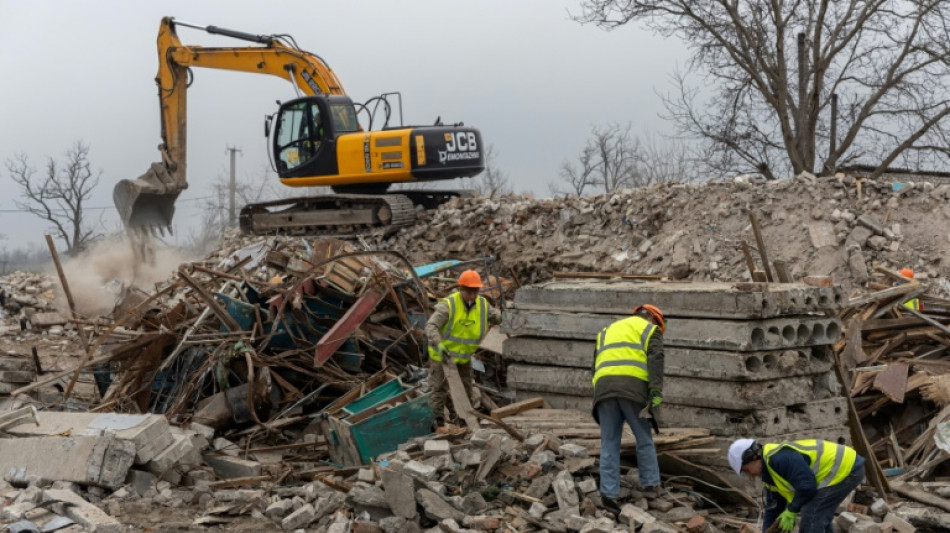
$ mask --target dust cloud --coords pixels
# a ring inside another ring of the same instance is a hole
[[[136,258],[132,245],[127,238],[116,238],[98,242],[77,258],[63,258],[63,268],[78,314],[88,317],[95,317],[110,314],[127,288],[134,287],[153,293],[155,283],[170,278],[181,264],[192,260],[181,249],[155,243],[153,248],[150,261],[146,262]],[[59,290],[59,309],[69,309],[63,293]],[[54,270],[50,275],[57,277]]]

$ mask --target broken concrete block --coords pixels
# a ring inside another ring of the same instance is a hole
[[[476,515],[484,511],[488,508],[488,504],[480,493],[476,491],[472,491],[465,495],[463,498],[460,506],[462,511],[468,515]]]
[[[423,448],[425,457],[429,457],[447,455],[451,454],[449,441],[445,440],[438,440],[430,439],[425,442]]]
[[[585,447],[577,444],[567,443],[558,447],[558,453],[564,457],[588,457],[588,449]]]
[[[870,505],[870,511],[872,515],[881,518],[885,516],[889,512],[889,507],[886,501],[882,498],[878,498]]]
[[[405,519],[415,519],[417,512],[416,500],[414,494],[414,482],[411,477],[403,473],[387,468],[381,468],[380,472],[383,490],[386,501],[389,507],[394,514]]]
[[[116,520],[94,505],[88,502],[72,491],[60,489],[51,489],[43,491],[43,502],[62,502],[66,504],[61,507],[60,513],[95,533],[123,533],[127,527]]]
[[[55,326],[62,326],[68,323],[68,318],[63,314],[56,312],[43,312],[39,313],[34,313],[30,319],[30,321],[34,328],[49,328]]]
[[[145,494],[150,490],[155,488],[157,482],[157,478],[153,473],[135,469],[130,469],[126,479],[126,484],[131,485],[134,491],[140,496]]]
[[[464,514],[455,508],[439,495],[428,489],[419,489],[416,493],[416,498],[418,502],[424,509],[427,517],[433,520],[440,522],[448,518],[458,521],[460,521],[464,518]]]
[[[231,441],[221,437],[213,438],[212,446],[214,449],[224,455],[236,457],[240,456],[241,452],[240,447]]]
[[[840,527],[842,531],[850,531],[851,527],[858,523],[860,520],[859,516],[853,513],[849,512],[843,512],[838,515],[835,519],[835,523]]]
[[[542,498],[549,490],[553,481],[551,475],[545,475],[533,479],[529,487],[525,492],[526,495],[535,498]]]
[[[264,511],[265,516],[274,519],[281,519],[287,515],[292,510],[294,505],[292,500],[288,499],[281,499],[270,504]]]
[[[887,525],[891,527],[895,533],[913,533],[917,530],[910,522],[892,512],[888,512],[882,521],[882,525]]]
[[[368,483],[375,483],[375,476],[374,472],[372,468],[361,468],[357,473],[357,480],[361,482]]]
[[[281,527],[284,531],[288,531],[307,526],[315,520],[317,516],[314,506],[308,503],[302,506],[282,519],[281,523]]]
[[[458,462],[464,467],[476,466],[481,464],[483,457],[481,451],[464,448],[454,453],[455,459]]]
[[[662,499],[655,499],[653,500],[649,500],[648,505],[650,509],[654,509],[661,512],[667,512],[674,508],[674,504],[668,500]]]
[[[383,491],[383,489],[374,485],[354,485],[348,493],[347,498],[351,505],[355,505],[369,507],[378,507],[388,509],[389,505]]]
[[[85,435],[96,436],[111,433],[118,439],[132,443],[135,450],[135,464],[145,464],[173,443],[173,438],[170,426],[164,416],[152,414],[146,415],[132,415],[113,413],[87,413],[41,411],[36,414],[39,425],[22,425],[8,429],[9,433],[19,436],[40,436],[69,434],[73,436]]]
[[[591,523],[590,519],[579,515],[578,513],[574,513],[568,516],[567,516],[562,519],[565,525],[569,531],[580,531]],[[552,513],[547,516],[548,521],[557,524],[558,520],[554,515],[556,513]]]
[[[413,460],[408,462],[404,466],[403,471],[407,474],[414,478],[424,482],[433,480],[437,477],[438,471],[435,467]]]
[[[561,471],[556,477],[552,484],[555,492],[559,508],[562,510],[569,508],[575,508],[579,505],[579,500],[573,478],[570,472],[566,471]]]
[[[95,485],[115,489],[122,485],[133,462],[135,451],[132,443],[107,435],[98,437],[88,436],[54,437],[32,437],[0,439],[0,471],[8,481],[25,481],[33,478],[69,481],[83,485]]]
[[[627,503],[621,508],[620,521],[625,524],[633,523],[636,527],[638,527],[656,522],[656,518],[646,511],[637,506]]]
[[[157,475],[161,475],[168,471],[172,470],[175,466],[182,462],[183,458],[194,452],[194,447],[191,439],[183,435],[172,434],[173,441],[172,444],[163,450],[144,466],[147,470]]]
[[[219,478],[226,479],[260,476],[263,468],[259,462],[223,455],[217,455],[205,454],[203,457],[205,463],[212,467],[215,473]]]
[[[538,502],[534,502],[529,509],[529,515],[534,518],[541,519],[548,510],[547,506],[542,503]]]
[[[613,520],[607,517],[603,517],[589,523],[580,529],[578,533],[612,533],[615,528],[615,524]]]
[[[585,478],[585,479],[577,483],[577,487],[581,490],[582,493],[587,494],[591,493],[598,490],[597,482],[592,478]]]

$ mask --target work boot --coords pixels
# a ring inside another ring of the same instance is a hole
[[[601,497],[604,509],[613,514],[614,515],[619,517],[621,510],[620,506],[620,502],[616,499],[603,496]]]
[[[652,500],[656,499],[665,494],[662,488],[658,486],[654,486],[652,487],[648,487],[642,490],[644,497],[648,500]]]

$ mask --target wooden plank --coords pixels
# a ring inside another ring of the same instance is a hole
[[[544,402],[544,397],[535,397],[511,404],[491,411],[491,415],[493,418],[500,419],[515,415],[532,409],[541,408]]]
[[[474,412],[455,363],[451,359],[443,363],[443,368],[446,378],[450,394],[456,414],[464,420],[469,430],[474,430],[479,427],[477,417],[473,414]]]
[[[508,336],[505,334],[501,333],[498,326],[492,326],[489,330],[487,334],[483,337],[479,344],[479,349],[485,350],[491,352],[501,355],[503,354],[503,342]]]
[[[790,274],[788,273],[786,261],[780,260],[773,261],[773,265],[777,277],[777,281],[781,283],[790,283],[792,280]]]
[[[742,240],[740,244],[742,252],[746,262],[746,265],[749,271],[750,278],[755,279],[755,272],[757,271],[755,267],[755,263],[751,253],[750,248],[745,240]]]
[[[581,279],[611,279],[615,278],[626,279],[649,280],[661,280],[667,276],[660,274],[644,274],[622,273],[606,273],[584,272],[567,272],[559,271],[553,273],[552,277],[556,279],[574,278]]]
[[[485,421],[502,429],[515,439],[522,443],[525,439],[524,436],[515,429],[514,428],[498,419],[477,412],[473,410],[471,412],[477,419]]]
[[[748,215],[757,244],[758,249],[761,259],[763,269],[769,282],[774,282],[775,278],[772,274],[764,241],[755,213],[751,210],[749,210]]]
[[[938,496],[913,487],[903,482],[891,483],[892,488],[901,495],[906,497],[928,505],[940,508],[946,511],[950,511],[950,500],[945,499]]]

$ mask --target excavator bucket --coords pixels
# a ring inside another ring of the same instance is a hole
[[[153,163],[145,174],[134,180],[121,180],[114,188],[113,199],[125,227],[130,230],[147,231],[170,229],[175,209],[174,205],[178,195],[188,186],[177,183],[166,167],[159,163]]]

